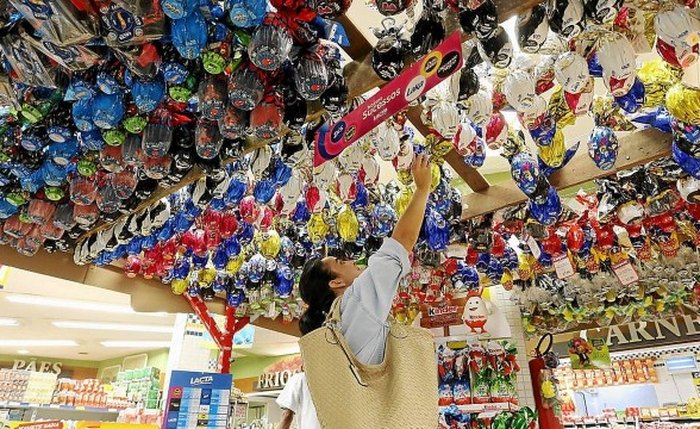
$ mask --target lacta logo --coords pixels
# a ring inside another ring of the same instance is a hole
[[[213,377],[211,376],[204,376],[196,378],[191,378],[190,383],[192,385],[203,385],[212,384],[213,382]]]

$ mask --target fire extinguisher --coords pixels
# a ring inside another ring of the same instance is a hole
[[[561,420],[557,415],[555,408],[550,406],[546,405],[542,387],[542,383],[545,378],[545,372],[550,370],[557,366],[558,359],[551,351],[553,343],[553,335],[548,333],[542,336],[535,349],[535,357],[529,361],[531,378],[540,429],[563,429],[563,425]],[[546,341],[546,348],[543,347]]]

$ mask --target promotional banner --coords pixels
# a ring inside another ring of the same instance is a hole
[[[491,301],[489,289],[481,289],[473,290],[465,294],[457,294],[448,302],[442,302],[434,305],[428,304],[422,305],[419,323],[422,328],[430,329],[437,337],[442,335],[473,337],[484,340],[488,339],[509,338],[513,335],[505,315],[498,306]],[[445,327],[450,332],[446,333]]]
[[[166,406],[166,413],[163,423],[163,429],[180,429],[201,427],[226,429],[230,410],[230,398],[232,382],[232,374],[227,374],[181,371],[172,371]]]
[[[611,359],[606,339],[601,337],[589,337],[587,340],[580,337],[577,337],[570,340],[568,344],[569,350],[569,356],[571,360],[571,365],[572,369],[607,369],[611,368]]]
[[[395,79],[384,86],[374,95],[331,127],[324,125],[319,129],[316,140],[314,162],[315,167],[338,156],[345,148],[351,145],[388,118],[397,113],[431,89],[457,71],[462,67],[463,59],[461,47],[461,32],[455,32],[432,51],[403,72]]]

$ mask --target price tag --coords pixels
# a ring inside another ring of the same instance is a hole
[[[528,246],[531,252],[536,259],[539,259],[541,255],[541,251],[539,245],[535,239],[530,235],[528,235],[526,239],[526,243]]]
[[[628,286],[633,284],[639,281],[639,275],[629,261],[626,260],[614,265],[613,266],[613,270],[618,279],[623,286]]]
[[[565,279],[574,275],[575,271],[566,253],[555,255],[552,259],[558,279]]]
[[[565,201],[565,205],[578,215],[580,216],[585,212],[587,208],[575,198],[569,198]]]

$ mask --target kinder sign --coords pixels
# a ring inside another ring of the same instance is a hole
[[[315,146],[314,167],[319,165],[338,156],[345,148],[351,145],[388,118],[399,112],[428,91],[460,69],[463,63],[463,59],[461,47],[461,32],[457,31],[450,36],[432,51],[403,72],[395,79],[384,86],[373,96],[332,126],[324,125],[319,129]]]

